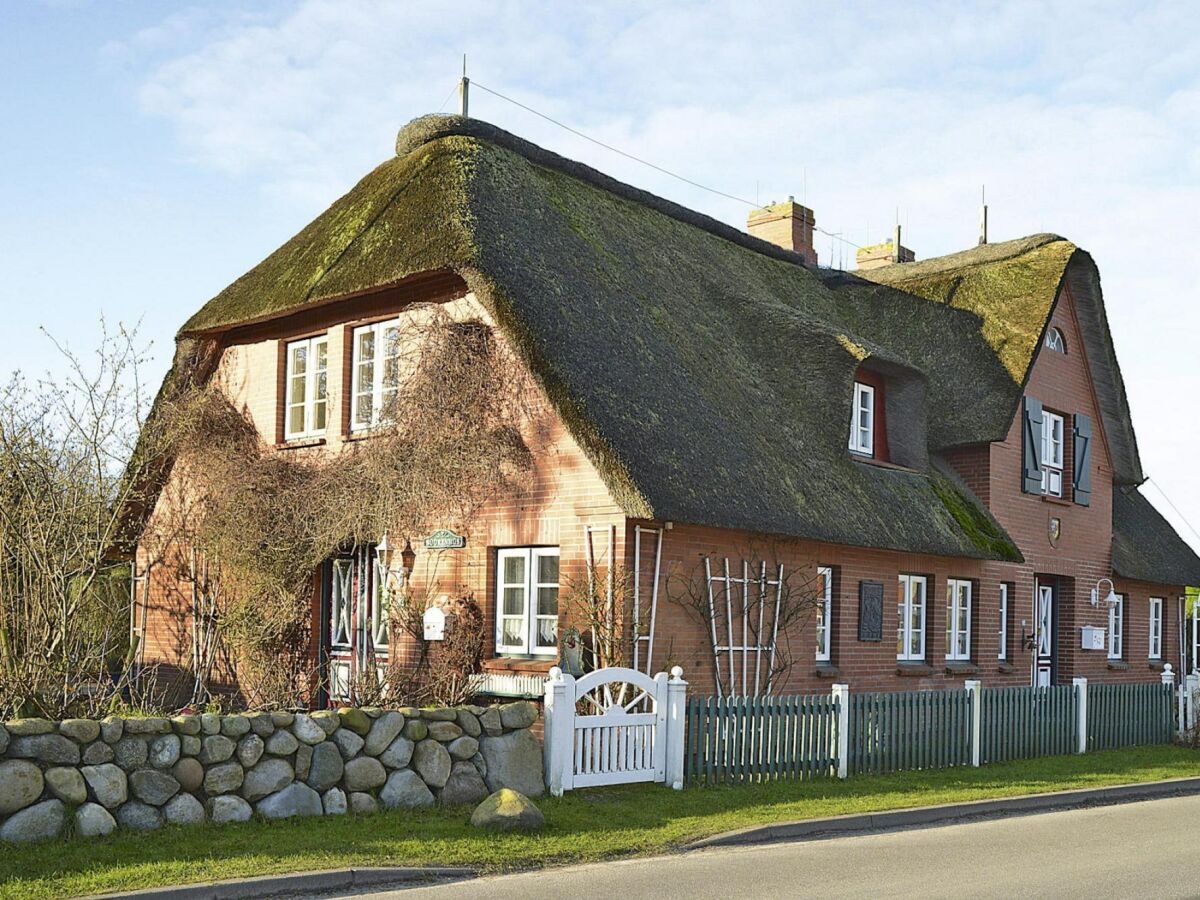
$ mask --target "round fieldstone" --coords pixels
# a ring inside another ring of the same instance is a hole
[[[443,742],[451,742],[464,734],[462,730],[456,723],[447,721],[434,721],[429,724],[428,736],[433,739]]]
[[[449,779],[438,794],[438,802],[444,806],[461,806],[478,804],[489,795],[487,785],[472,764],[468,762],[455,762]]]
[[[4,725],[0,724],[0,757],[6,752],[10,740],[10,736]]]
[[[129,774],[129,787],[131,792],[136,799],[153,806],[162,806],[180,790],[180,783],[170,775],[155,769],[139,769]]]
[[[284,788],[294,780],[294,773],[291,765],[284,759],[272,757],[264,760],[246,773],[241,788],[242,797],[250,801],[255,801]]]
[[[422,709],[420,713],[422,719],[429,721],[455,721],[457,717],[457,711],[449,708],[433,708],[431,709]]]
[[[204,735],[210,736],[219,734],[221,729],[221,716],[213,713],[205,713],[200,715],[201,730]]]
[[[96,740],[100,735],[100,724],[96,721],[85,719],[66,719],[59,724],[59,733],[74,741],[83,744]]]
[[[402,732],[405,737],[415,743],[428,737],[428,724],[420,719],[415,719],[407,722]]]
[[[371,725],[371,720],[362,709],[351,707],[341,707],[337,711],[342,727],[359,736],[365,736],[369,732]]]
[[[203,784],[205,792],[211,795],[234,792],[239,789],[243,782],[245,774],[240,764],[235,761],[215,765],[207,769]]]
[[[87,787],[83,777],[75,767],[58,767],[48,769],[44,776],[46,785],[54,796],[73,807],[83,803],[87,800]]]
[[[23,760],[7,760],[0,763],[0,816],[10,814],[33,804],[42,794],[45,781],[41,770],[36,764]]]
[[[6,722],[6,730],[13,736],[17,737],[50,734],[54,732],[54,723],[46,719],[40,718],[22,718]]]
[[[20,843],[52,839],[60,835],[66,820],[66,807],[60,799],[50,799],[13,813],[0,827],[0,842]]]
[[[502,725],[505,730],[515,730],[531,727],[537,719],[538,714],[537,707],[531,702],[526,700],[502,705],[498,708]]]
[[[249,803],[243,798],[230,794],[213,797],[209,802],[208,808],[210,820],[215,823],[238,822],[248,821],[251,817],[253,810]]]
[[[471,816],[471,824],[476,827],[502,831],[525,830],[537,830],[544,826],[544,816],[528,797],[516,791],[506,788],[497,791],[482,801]]]
[[[488,736],[498,736],[503,733],[503,727],[500,712],[496,707],[490,707],[478,716],[481,726]]]
[[[166,823],[176,825],[190,825],[203,823],[205,819],[205,813],[203,805],[192,794],[182,793],[172,798],[163,808],[163,813]]]
[[[114,747],[114,754],[117,765],[128,771],[146,764],[148,757],[148,746],[145,740],[139,737],[126,737],[119,740]]]
[[[432,806],[434,802],[434,796],[424,781],[411,769],[392,771],[379,795],[379,801],[385,809],[411,809]]]
[[[466,735],[473,737],[479,737],[482,732],[482,730],[479,720],[475,714],[465,709],[458,709],[456,721],[458,725]]]
[[[429,786],[441,788],[449,777],[451,769],[451,757],[446,748],[440,743],[431,739],[427,739],[416,744],[411,763],[412,767]]]
[[[108,716],[101,720],[100,726],[101,730],[101,738],[105,743],[114,744],[120,740],[124,732],[124,720],[116,716]]]
[[[250,714],[246,717],[250,723],[252,732],[265,740],[275,732],[276,728],[269,713],[256,713]]]
[[[180,738],[180,752],[182,757],[196,757],[202,752],[202,742],[200,737],[189,735],[182,735]]]
[[[452,741],[446,746],[451,757],[457,760],[469,760],[479,751],[479,742],[475,738],[464,735]]]
[[[222,735],[209,735],[202,739],[200,752],[198,758],[202,765],[208,765],[224,762],[232,757],[236,749],[236,745],[229,737]]]
[[[127,776],[123,770],[113,763],[107,763],[94,766],[85,766],[80,771],[86,782],[95,801],[108,809],[113,809],[126,802],[128,794]]]
[[[320,792],[326,791],[342,779],[345,766],[341,753],[336,744],[331,741],[325,741],[312,748],[312,754],[307,776],[305,780],[309,786]]]
[[[201,731],[201,722],[199,716],[188,714],[172,717],[172,726],[176,734],[187,736],[198,736]]]
[[[288,756],[295,752],[300,744],[288,730],[278,730],[268,737],[265,743],[266,753],[277,756]]]
[[[249,768],[255,765],[263,755],[265,748],[264,740],[256,734],[251,733],[243,737],[238,743],[236,752],[239,761],[244,767]]]
[[[239,738],[250,732],[250,722],[245,716],[239,715],[231,715],[223,718],[221,725],[221,733],[228,737],[235,738]]]
[[[116,820],[122,828],[134,831],[148,831],[161,828],[163,824],[163,815],[159,808],[134,800],[126,803],[116,810]]]
[[[274,711],[269,714],[272,722],[276,729],[289,727],[293,724],[294,718],[294,714],[284,711]]]
[[[276,819],[303,816],[319,816],[323,814],[323,807],[320,794],[304,783],[294,782],[286,788],[265,798],[257,803],[255,808],[259,814],[268,819]]]
[[[348,808],[347,797],[344,791],[336,787],[326,791],[322,798],[323,811],[325,815],[343,815],[347,813]]]
[[[181,744],[179,736],[172,734],[155,737],[150,743],[148,749],[148,760],[151,766],[162,769],[170,768],[179,760],[181,753]]]
[[[379,757],[379,761],[386,767],[396,769],[408,766],[413,754],[414,742],[403,736],[398,736]]]
[[[382,786],[387,778],[387,773],[380,761],[371,757],[358,757],[346,763],[343,779],[346,789],[352,791],[362,791],[371,790]]]
[[[540,796],[544,791],[543,756],[542,746],[529,729],[521,729],[497,737],[485,736],[480,739],[480,751],[487,765],[486,783],[493,792],[503,788],[510,788],[529,797]]]
[[[78,765],[81,760],[80,746],[70,739],[59,734],[40,734],[38,735],[17,737],[11,741],[8,751],[9,757],[21,759],[35,759],[41,762],[53,765]]]
[[[323,727],[306,714],[296,714],[292,727],[292,732],[299,741],[308,745],[315,745],[324,741],[327,736]]]
[[[115,757],[113,749],[110,745],[102,741],[95,741],[84,748],[81,761],[85,765],[97,765],[102,763],[111,762]]]
[[[309,714],[311,719],[323,728],[327,736],[332,735],[340,726],[340,718],[335,710],[320,710]]]
[[[169,720],[161,717],[145,717],[141,718],[125,719],[125,734],[147,735],[166,734],[171,732],[172,728]]]
[[[99,804],[88,802],[79,807],[75,813],[75,832],[78,836],[88,838],[106,836],[116,830],[117,824],[110,812]]]
[[[183,758],[178,761],[172,769],[172,775],[179,783],[182,790],[189,792],[198,791],[202,786],[205,772],[203,767],[195,758]]]
[[[313,747],[306,744],[300,744],[297,749],[295,754],[293,763],[296,774],[296,779],[302,781],[307,779],[311,765],[313,754]]]
[[[381,754],[401,732],[405,725],[405,718],[400,712],[390,711],[384,713],[373,722],[364,742],[363,752],[368,756],[375,757]]]
[[[352,759],[359,754],[364,745],[364,739],[358,734],[346,728],[339,728],[332,736],[332,740],[339,748],[344,760]]]
[[[349,799],[349,809],[354,814],[372,814],[378,812],[379,805],[377,800],[371,794],[363,792],[355,792],[350,794]]]

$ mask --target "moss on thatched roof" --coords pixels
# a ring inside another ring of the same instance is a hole
[[[1200,586],[1200,558],[1140,491],[1132,486],[1113,489],[1113,570],[1118,576],[1133,580],[1173,586]]]

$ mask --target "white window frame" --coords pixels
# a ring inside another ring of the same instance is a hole
[[[997,659],[1005,662],[1008,658],[1008,624],[1009,602],[1009,587],[1008,583],[1000,582],[1000,603],[999,607],[1000,619],[998,633],[999,645]]]
[[[876,392],[874,386],[855,381],[854,387],[852,415],[849,442],[849,448],[852,452],[874,457],[874,435]]]
[[[926,576],[900,574],[899,579],[898,619],[897,640],[897,660],[910,662],[925,661],[925,638],[926,612],[928,597],[928,580]],[[919,586],[919,604],[914,604],[913,589]]]
[[[966,579],[950,578],[947,582],[947,599],[946,660],[960,662],[970,661],[971,657],[971,626],[973,583]]]
[[[1156,597],[1150,597],[1149,603],[1148,654],[1148,659],[1157,660],[1162,659],[1163,651],[1163,612],[1165,604],[1164,598]]]
[[[1108,660],[1119,660],[1123,658],[1124,642],[1124,613],[1125,597],[1121,594],[1115,594],[1118,600],[1117,604],[1108,609]]]
[[[1042,494],[1058,497],[1063,497],[1063,476],[1065,453],[1065,417],[1059,414],[1043,410],[1041,461],[1042,465]]]
[[[832,568],[827,566],[817,566],[818,580],[821,586],[817,610],[816,635],[816,661],[830,663],[831,657],[832,610]]]
[[[496,558],[495,641],[497,654],[505,655],[553,656],[558,653],[557,641],[551,647],[539,646],[537,642],[539,622],[553,618],[557,629],[558,616],[538,615],[536,606],[539,588],[560,588],[561,576],[554,582],[541,582],[537,580],[539,559],[549,557],[560,558],[559,547],[521,547],[498,549]],[[523,589],[524,601],[522,612],[518,615],[504,615],[504,590],[509,587],[519,587]],[[505,560],[518,557],[526,563],[523,583],[505,582]],[[505,644],[504,631],[505,619],[521,619],[521,642]]]
[[[364,432],[388,422],[381,413],[387,406],[388,393],[394,396],[398,388],[398,367],[400,320],[395,318],[356,327],[351,332],[352,350],[350,381],[351,386],[350,409],[350,432]],[[362,358],[361,339],[366,334],[373,335],[373,355],[369,361],[372,366],[371,384],[368,388],[361,385],[360,370],[368,361]],[[390,358],[397,358],[397,384],[389,385],[385,384],[386,361]],[[365,420],[359,416],[359,400],[368,393],[371,398],[371,417]],[[394,329],[396,342],[391,347],[392,352],[388,354],[387,329]]]
[[[324,334],[300,340],[287,342],[285,346],[285,378],[284,433],[285,441],[324,435],[328,424],[328,335]],[[306,349],[306,367],[304,372],[298,376],[295,372],[295,350]],[[293,408],[303,406],[304,427],[296,431],[291,428]],[[304,379],[305,391],[302,403],[294,400],[295,389],[300,378]],[[324,425],[318,426],[316,422],[318,406],[324,416]],[[315,363],[320,357],[322,351],[325,364],[319,367]]]
[[[1047,332],[1045,346],[1050,350],[1061,353],[1065,355],[1066,351],[1065,344],[1065,338],[1060,328],[1052,326]]]

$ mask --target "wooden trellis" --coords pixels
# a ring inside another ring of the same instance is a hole
[[[633,668],[649,675],[652,671],[657,607],[658,603],[663,537],[663,530],[634,526],[634,563],[632,612],[633,622]],[[653,572],[651,585],[648,628],[645,634],[642,633],[642,538],[643,534],[655,536]],[[645,644],[645,659],[642,665],[642,650]]]
[[[778,565],[773,578],[768,577],[767,563],[763,561],[759,564],[757,572],[752,574],[750,562],[742,560],[740,575],[731,575],[729,558],[724,559],[721,571],[714,575],[711,557],[705,557],[705,569],[711,640],[714,659],[717,696],[738,695],[746,695],[751,692],[751,669],[753,694],[771,693],[775,665],[779,618],[784,586],[784,572],[782,564]],[[728,684],[723,686],[721,654],[727,655]],[[719,622],[721,608],[718,593],[724,596],[724,629]],[[735,643],[735,623],[740,619],[741,641]],[[768,621],[767,616],[768,605],[773,611]],[[725,643],[720,642],[720,633],[724,631]],[[764,653],[766,657],[765,674],[763,669]],[[769,631],[769,640],[763,640]],[[738,669],[740,659],[740,680]]]

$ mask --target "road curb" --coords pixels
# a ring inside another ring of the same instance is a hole
[[[852,814],[759,826],[727,832],[690,842],[680,849],[687,851],[709,848],[804,840],[874,831],[884,831],[926,826],[964,820],[1012,815],[1023,815],[1090,806],[1100,806],[1200,793],[1200,778],[1191,777],[1162,781],[1019,796],[861,814]]]
[[[395,885],[468,879],[476,877],[478,873],[475,869],[463,867],[369,867],[317,871],[266,876],[100,895],[90,900],[196,900],[237,900],[300,893],[322,893],[352,889],[356,887]]]

